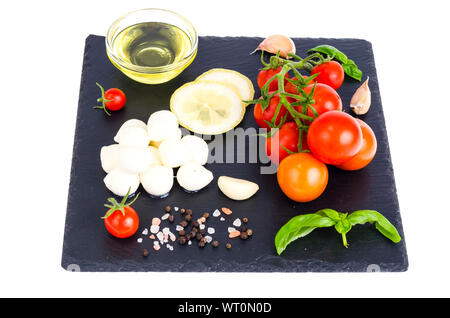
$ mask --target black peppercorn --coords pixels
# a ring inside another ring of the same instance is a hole
[[[247,232],[242,232],[240,234],[240,238],[243,240],[245,240],[249,237],[248,236]]]
[[[177,233],[181,236],[185,236],[185,234],[186,234],[184,230],[181,230]]]
[[[190,222],[192,218],[192,216],[188,214],[188,215],[185,216],[185,220],[188,222]]]
[[[174,222],[174,216],[173,215],[169,215],[168,220],[171,224],[172,223]]]
[[[231,244],[229,243],[227,243],[226,246],[227,249],[231,249]]]
[[[186,237],[182,236],[181,236],[178,238],[178,243],[181,245],[187,244],[185,243],[187,242]]]
[[[144,249],[142,253],[143,256],[146,257],[149,255],[149,251],[146,249]]]
[[[185,227],[189,224],[185,221],[181,221],[179,224],[181,225],[179,226]]]
[[[206,243],[202,241],[200,241],[199,243],[198,241],[198,245],[201,249],[202,248],[204,247]]]
[[[248,222],[248,218],[244,217],[242,220],[243,223],[247,223]]]
[[[218,247],[219,246],[219,242],[216,240],[214,241],[210,244],[214,247]]]
[[[191,209],[187,209],[186,212],[187,214],[192,215],[192,210]]]
[[[170,212],[171,211],[171,207],[170,206],[166,206],[165,209],[166,212]]]

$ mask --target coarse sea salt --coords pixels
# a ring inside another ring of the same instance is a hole
[[[157,237],[159,241],[163,241],[164,238],[164,234],[162,232],[158,232],[156,236]]]
[[[209,243],[212,241],[212,237],[210,236],[205,236],[206,242]]]
[[[143,239],[142,238],[138,238],[137,241],[138,243],[142,243]]]
[[[170,214],[168,213],[164,214],[161,218],[161,220],[165,220],[169,218]]]
[[[228,233],[230,233],[236,230],[234,227],[228,227]]]
[[[178,207],[174,207],[174,210],[177,211],[180,209]]]
[[[154,234],[158,233],[159,229],[160,229],[159,225],[152,225],[150,228],[150,232]]]
[[[215,217],[221,216],[220,215],[221,213],[220,212],[217,208],[213,213],[212,215]]]
[[[184,229],[185,228],[180,225],[177,225],[176,227],[176,231],[178,231],[178,232]]]
[[[164,227],[166,228],[163,228],[162,232],[164,233],[162,234],[167,234],[167,236],[170,232],[170,229],[168,227]]]
[[[200,230],[201,230],[205,229],[205,225],[204,224],[200,224],[199,226]]]
[[[188,245],[191,245],[192,243],[190,239],[188,242]]]
[[[210,226],[207,230],[208,233],[210,234],[214,234],[215,233],[215,229],[211,227]]]
[[[146,228],[142,231],[142,235],[147,235],[148,233],[148,229]]]
[[[224,222],[222,221],[225,221],[225,219],[226,218],[222,217],[221,216],[220,221]]]
[[[242,224],[240,219],[238,218],[234,220],[236,221],[233,222],[233,226],[238,227],[242,225],[240,224]]]

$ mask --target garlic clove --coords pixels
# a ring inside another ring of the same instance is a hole
[[[362,115],[366,114],[369,110],[371,103],[371,92],[368,85],[369,80],[369,76],[366,81],[357,89],[352,98],[350,104],[350,106],[354,113],[358,115]]]
[[[291,38],[287,37],[283,35],[271,35],[262,41],[258,46],[255,51],[258,50],[262,50],[270,53],[277,54],[280,50],[280,56],[284,58],[288,58],[288,53],[296,54],[296,48],[294,43]]]
[[[221,191],[228,197],[234,200],[245,200],[249,198],[255,194],[259,190],[259,186],[255,183],[247,180],[234,178],[226,176],[220,176],[218,179],[218,186]]]

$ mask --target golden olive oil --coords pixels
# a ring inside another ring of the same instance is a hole
[[[172,64],[185,60],[192,48],[192,44],[189,36],[182,30],[174,25],[158,22],[146,22],[130,26],[121,31],[114,39],[112,45],[114,53],[120,59],[135,66],[146,67],[158,67],[162,68],[158,72],[148,73],[142,73],[125,68],[117,63],[112,62],[127,75],[132,78],[138,81],[148,83],[160,83],[168,81],[177,75],[189,65],[195,57],[195,53],[191,56],[189,61],[185,64],[173,69]]]

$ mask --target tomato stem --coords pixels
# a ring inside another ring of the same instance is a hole
[[[121,211],[124,216],[125,212],[124,208],[131,205],[132,204],[136,201],[140,194],[139,192],[131,202],[127,203],[126,202],[129,196],[131,189],[131,187],[130,187],[120,203],[118,203],[116,199],[112,197],[107,199],[107,201],[111,202],[111,205],[105,204],[104,205],[104,206],[110,208],[102,218],[103,219],[105,219],[109,217],[113,212],[118,211],[116,210]]]
[[[105,103],[106,102],[112,101],[110,100],[105,99],[104,93],[105,95],[104,89],[100,84],[96,82],[96,85],[100,88],[101,92],[101,97],[97,99],[97,102],[101,102],[102,104],[102,106],[96,106],[92,108],[97,109],[103,109],[108,116],[111,116],[111,114],[107,111]]]

